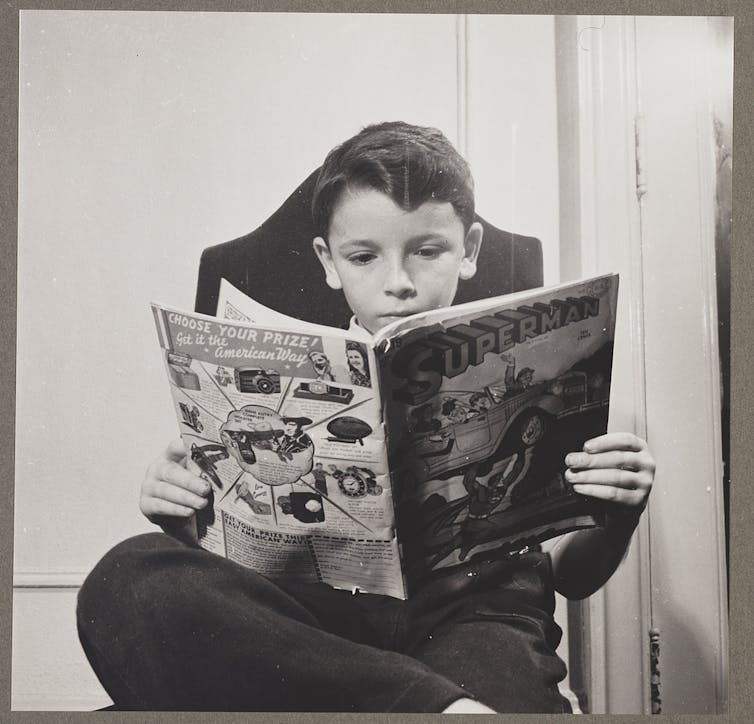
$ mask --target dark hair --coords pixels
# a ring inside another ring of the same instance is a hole
[[[316,235],[327,239],[333,211],[343,191],[348,188],[371,188],[387,194],[404,210],[411,212],[429,200],[445,201],[451,203],[467,232],[474,219],[474,202],[473,181],[468,164],[441,132],[435,128],[417,126],[398,121],[371,125],[332,150],[323,163],[313,192],[312,213]]]
[[[452,398],[446,398],[443,402],[441,409],[441,415],[449,415],[457,406],[456,400]]]

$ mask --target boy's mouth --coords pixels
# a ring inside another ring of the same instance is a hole
[[[379,316],[384,319],[394,319],[407,317],[417,313],[416,311],[399,311],[395,312],[386,313]]]

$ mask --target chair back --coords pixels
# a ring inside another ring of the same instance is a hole
[[[310,208],[319,168],[309,176],[263,224],[244,236],[208,248],[203,251],[200,262],[195,307],[196,311],[211,315],[216,315],[220,279],[225,278],[238,289],[265,305],[290,316],[307,321],[339,327],[347,326],[351,314],[341,290],[331,290],[325,283],[323,271],[313,252],[312,241],[315,235]],[[484,234],[476,274],[471,280],[460,281],[455,304],[541,286],[543,277],[541,244],[538,239],[500,230],[477,215],[476,220],[483,224]]]

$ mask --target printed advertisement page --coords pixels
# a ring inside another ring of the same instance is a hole
[[[404,550],[404,568],[411,587],[437,570],[482,556],[505,554],[570,530],[599,523],[600,505],[574,493],[564,479],[565,453],[580,449],[587,438],[606,433],[618,282],[616,274],[448,309],[398,323],[387,343],[379,343],[382,386],[388,409],[389,449],[398,506],[398,538]]]
[[[333,585],[395,595],[403,586],[394,534],[394,515],[374,357],[367,342],[352,338],[347,332],[288,320],[289,325],[251,325],[240,320],[241,310],[236,309],[236,320],[228,320],[152,305],[181,433],[193,466],[212,486],[212,504],[196,517],[201,546],[272,577],[320,581]]]

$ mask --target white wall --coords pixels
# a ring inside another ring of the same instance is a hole
[[[146,465],[177,431],[147,303],[153,299],[178,306],[192,307],[199,254],[204,247],[244,234],[259,224],[322,159],[327,150],[369,122],[399,118],[440,127],[460,148],[467,148],[474,167],[481,215],[508,230],[540,236],[544,240],[546,281],[558,280],[557,153],[551,18],[461,18],[439,15],[334,15],[22,11],[20,33],[18,343],[13,655],[13,708],[93,708],[107,703],[77,646],[73,613],[74,588],[107,548],[126,537],[152,528],[137,512],[138,489]]]
[[[544,284],[559,283],[559,213],[557,113],[554,18],[550,16],[471,16],[468,25],[468,146],[467,155],[477,180],[476,200],[481,214],[497,227],[539,238],[543,243]]]

